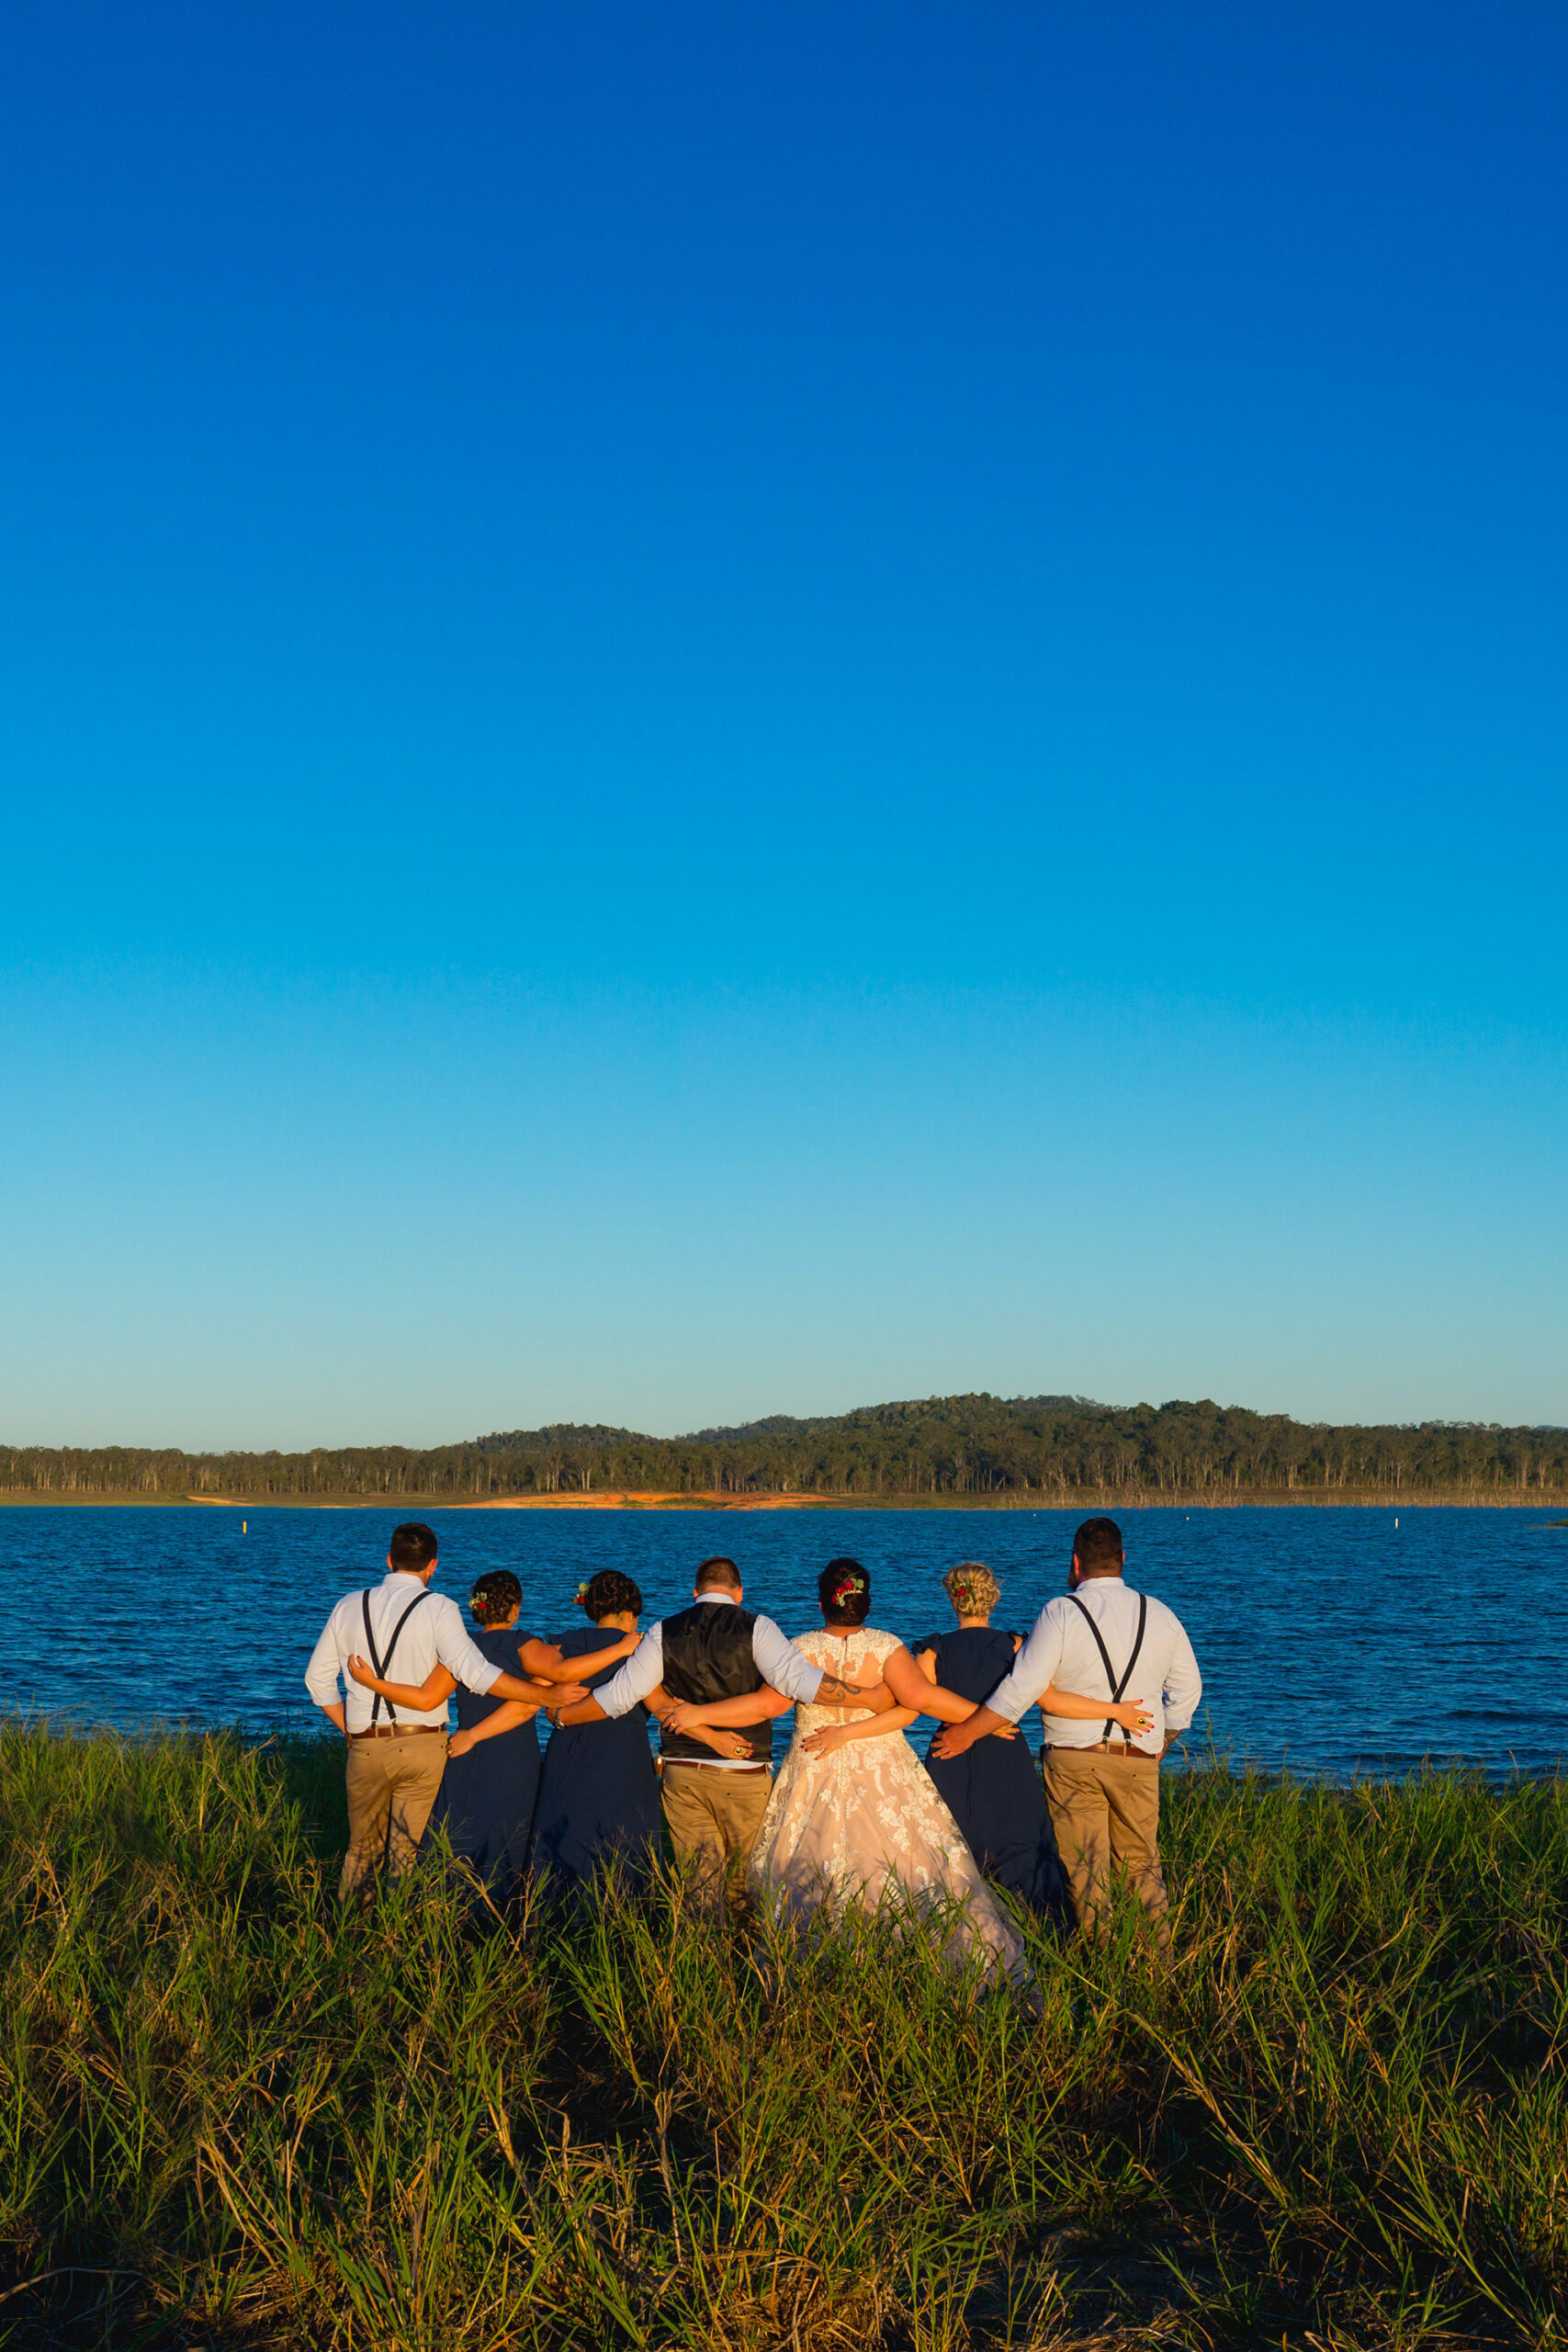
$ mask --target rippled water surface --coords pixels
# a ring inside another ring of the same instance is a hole
[[[1458,1757],[1495,1771],[1551,1770],[1568,1750],[1561,1693],[1568,1680],[1568,1629],[1562,1594],[1568,1529],[1537,1510],[1390,1510],[1136,1511],[1125,1516],[1130,1580],[1168,1600],[1189,1626],[1207,1686],[1193,1746],[1333,1777]],[[6,1704],[91,1724],[179,1719],[262,1726],[319,1724],[300,1681],[310,1649],[333,1600],[380,1574],[392,1517],[382,1510],[0,1508],[0,1562],[10,1603]],[[950,1622],[939,1575],[960,1557],[985,1559],[1004,1585],[998,1622],[1024,1630],[1043,1600],[1063,1587],[1076,1511],[452,1511],[429,1513],[443,1544],[439,1588],[461,1600],[481,1569],[509,1566],[525,1586],[524,1629],[547,1634],[581,1620],[570,1604],[579,1578],[613,1565],[637,1579],[652,1616],[684,1604],[696,1560],[724,1551],[741,1563],[749,1601],[795,1632],[816,1623],[816,1572],[833,1555],[852,1553],[872,1571],[874,1623],[913,1637]]]

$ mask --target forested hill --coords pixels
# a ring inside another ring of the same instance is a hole
[[[870,1406],[841,1416],[799,1419],[783,1416],[667,1440],[599,1425],[561,1424],[423,1450],[391,1446],[259,1453],[190,1454],[174,1450],[0,1448],[0,1490],[17,1496],[117,1494],[286,1498],[332,1496],[468,1500],[502,1495],[630,1489],[681,1493],[814,1492],[863,1500],[971,1496],[1048,1502],[1095,1498],[1224,1500],[1246,1495],[1300,1495],[1302,1498],[1434,1493],[1517,1498],[1568,1489],[1568,1430],[1440,1423],[1380,1427],[1310,1425],[1205,1401],[1115,1408],[1077,1397],[999,1398],[987,1394]]]

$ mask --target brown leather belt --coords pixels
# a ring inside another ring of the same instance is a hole
[[[1139,1749],[1125,1742],[1101,1740],[1085,1745],[1060,1743],[1051,1744],[1050,1752],[1085,1754],[1100,1752],[1152,1764],[1160,1761],[1158,1755]]]
[[[423,1736],[448,1736],[447,1726],[403,1725],[375,1725],[347,1736],[351,1741]]]

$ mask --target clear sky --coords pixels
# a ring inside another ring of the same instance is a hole
[[[970,1388],[1241,1402],[1310,1417],[1568,1420],[1563,955],[1568,718],[1567,16],[1554,5],[547,5],[12,1],[0,26],[0,681],[6,864],[0,1439],[228,1444],[441,1440],[551,1419],[609,1419],[655,1430]]]

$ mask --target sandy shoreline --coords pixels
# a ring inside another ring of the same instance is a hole
[[[1134,1513],[1145,1510],[1179,1511],[1188,1515],[1238,1509],[1264,1510],[1371,1510],[1396,1515],[1437,1509],[1529,1512],[1553,1526],[1568,1526],[1563,1492],[1480,1494],[1472,1491],[1388,1494],[1287,1490],[1245,1491],[1220,1498],[1183,1494],[994,1495],[912,1494],[839,1495],[807,1492],[742,1494],[616,1489],[471,1498],[423,1494],[286,1493],[239,1496],[191,1495],[181,1492],[70,1491],[0,1488],[0,1509],[215,1509],[254,1513],[268,1510],[390,1512],[408,1519],[440,1510],[653,1510],[748,1511],[805,1509],[872,1513],[881,1510],[930,1512]]]

